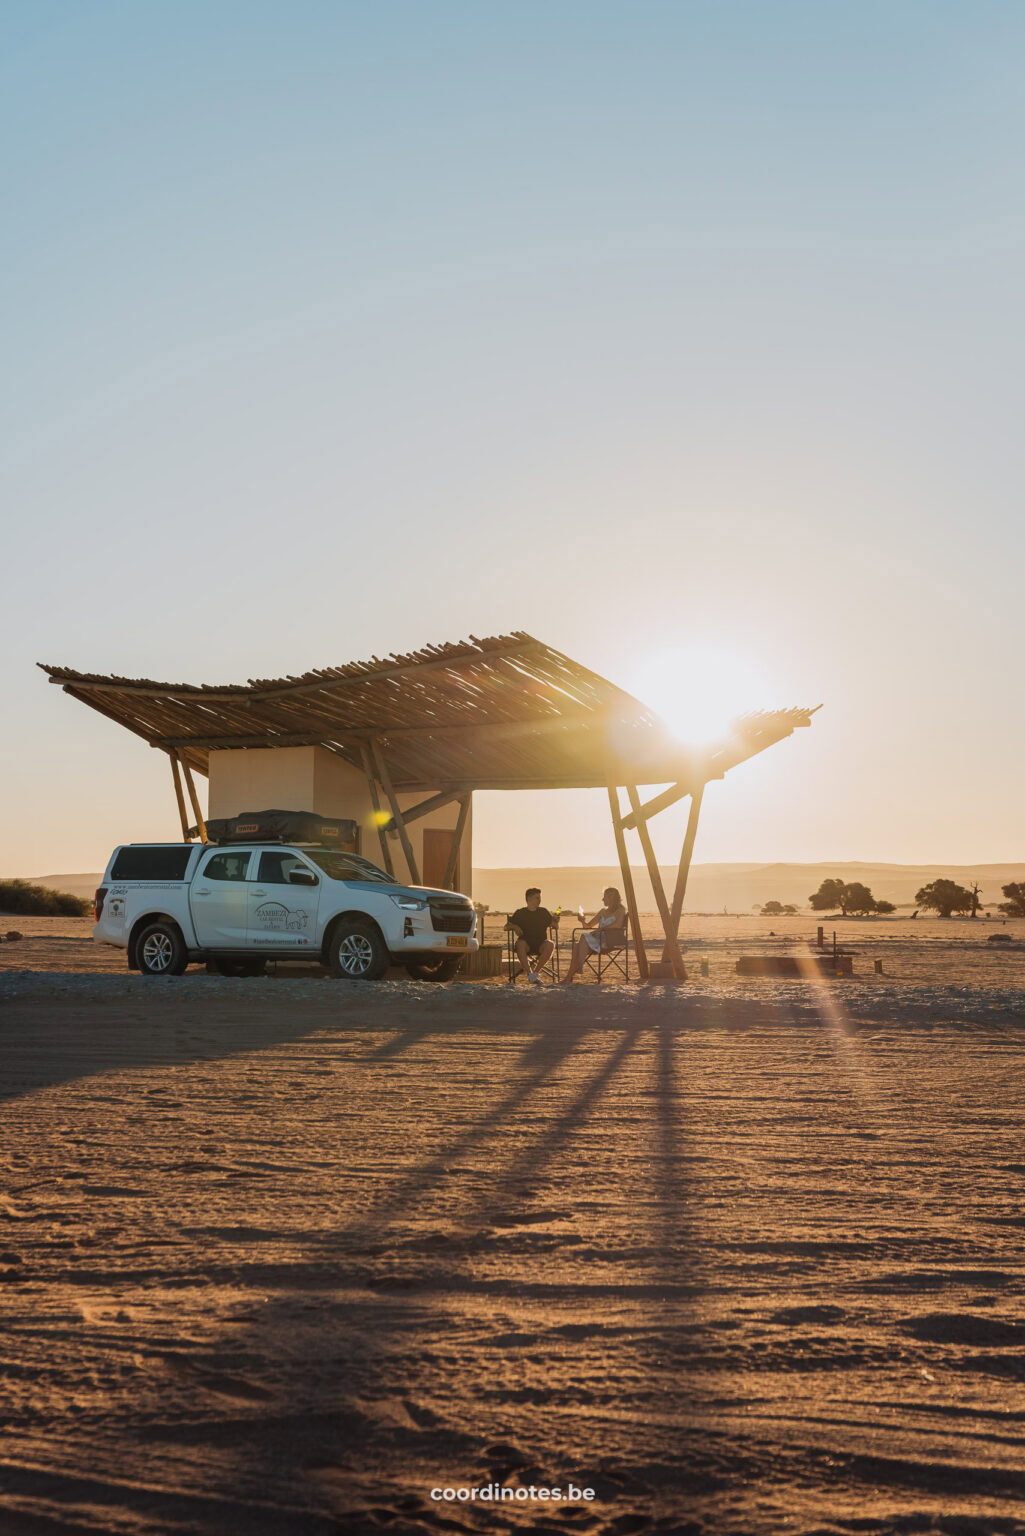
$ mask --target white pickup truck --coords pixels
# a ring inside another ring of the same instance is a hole
[[[269,959],[321,962],[338,978],[378,980],[393,965],[404,965],[416,979],[449,980],[457,971],[464,955],[478,947],[473,904],[460,893],[402,885],[369,861],[351,852],[310,845],[253,842],[249,844],[132,844],[115,848],[95,897],[93,939],[127,950],[128,967],[152,976],[180,975],[190,962],[205,960],[227,975],[260,975]]]

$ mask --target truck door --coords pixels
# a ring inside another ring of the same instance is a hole
[[[291,851],[276,849],[259,852],[255,879],[249,883],[248,940],[250,949],[307,951],[315,953],[317,949],[318,929],[317,918],[321,884],[319,875],[308,862]]]
[[[233,848],[208,852],[191,885],[190,902],[198,942],[202,948],[240,950],[247,945],[248,897],[247,874],[253,850]]]

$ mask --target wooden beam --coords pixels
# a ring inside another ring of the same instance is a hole
[[[561,715],[542,715],[518,721],[482,721],[469,724],[459,718],[415,725],[375,723],[363,728],[325,722],[319,730],[283,731],[270,724],[264,734],[193,735],[155,738],[154,744],[166,749],[235,749],[326,744],[332,741],[360,745],[372,734],[385,739],[435,737],[489,740],[511,739],[587,729],[601,730],[606,719],[605,713],[592,710],[577,710]]]
[[[450,890],[456,888],[454,884],[458,863],[461,842],[470,806],[471,795],[464,795],[460,801],[460,807],[449,857],[445,872],[443,883],[444,888]]]
[[[460,791],[447,789],[423,801],[412,807],[405,808],[402,813],[405,824],[418,819],[454,801],[462,798]],[[390,823],[384,830],[388,831],[394,830]]]
[[[362,751],[363,765],[368,784],[375,822],[378,832],[383,862],[386,872],[394,879],[394,869],[385,830],[383,813],[381,809],[369,748],[364,744]]]
[[[677,938],[680,920],[682,912],[704,790],[704,785],[699,785],[693,794],[670,915],[670,929],[673,939]],[[667,935],[667,942],[663,951],[663,959],[668,962],[673,961]]]
[[[227,689],[205,688],[189,685],[136,683],[131,680],[105,680],[97,682],[79,677],[50,676],[51,683],[90,692],[173,698],[180,702],[212,703],[254,701],[307,694],[350,684],[356,685],[423,675],[432,671],[485,664],[493,658],[508,655],[524,656],[547,649],[543,643],[528,637],[485,649],[464,650],[461,654],[444,655],[413,662],[390,662],[349,673],[344,669],[315,679],[285,683],[269,688],[247,685]]]
[[[691,793],[691,785],[683,782],[677,782],[645,804],[635,803],[634,795],[631,795],[631,811],[621,820],[624,830],[638,829],[642,823]]]
[[[383,787],[391,809],[394,822],[403,848],[412,885],[421,885],[419,871],[411,843],[407,833],[403,816],[388,770],[376,738],[371,738],[370,747],[378,777]]]
[[[617,787],[610,783],[607,788],[615,838],[630,921],[630,927],[634,942],[638,973],[641,980],[647,980],[649,975],[648,959],[641,931],[632,874],[628,860],[625,839],[623,835],[619,800]]]
[[[636,824],[650,880],[663,927],[668,954],[667,958],[672,962],[678,979],[684,980],[686,973],[677,938],[670,931],[670,911],[659,867],[656,860],[646,820],[642,819]],[[636,814],[641,804],[636,785],[627,785],[626,789],[632,810]]]
[[[183,791],[178,758],[172,751],[169,756],[175,792],[181,823],[183,841],[189,842],[189,825]]]
[[[205,844],[209,841],[205,822],[201,810],[198,796],[189,763],[182,758],[181,763],[190,799],[196,819],[196,823],[202,843]]]
[[[318,732],[276,732],[270,728],[262,734],[242,735],[160,737],[153,744],[167,750],[201,750],[270,748],[287,746],[320,745],[326,740],[341,739],[349,733],[342,731],[334,733],[328,730]]]

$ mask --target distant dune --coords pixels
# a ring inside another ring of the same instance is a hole
[[[1002,899],[1001,886],[1025,879],[1024,863],[915,866],[837,861],[810,864],[696,863],[690,875],[686,908],[698,912],[750,912],[754,905],[773,899],[807,908],[809,895],[826,879],[834,876],[867,884],[876,896],[902,906],[912,906],[920,887],[939,877],[949,877],[967,886],[978,880],[984,904],[992,907]],[[500,912],[520,906],[527,884],[540,884],[546,905],[574,910],[581,903],[591,911],[599,902],[603,888],[609,884],[621,885],[620,871],[613,867],[539,867],[515,869],[479,868],[474,870],[474,897]],[[101,879],[101,872],[29,876],[30,882],[90,899]],[[657,910],[645,868],[633,868],[640,910],[650,912]],[[661,873],[670,893],[675,883],[676,868],[664,866]]]
[[[1,878],[25,878],[30,884],[45,887],[91,900],[97,887],[101,883],[102,872],[92,873],[54,874],[35,877],[0,877]]]

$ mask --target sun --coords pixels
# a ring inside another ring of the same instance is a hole
[[[768,707],[770,689],[766,677],[750,657],[718,646],[695,644],[664,649],[646,657],[635,670],[630,691],[661,716],[678,740],[694,746],[711,745],[727,734],[731,722],[747,711]]]

